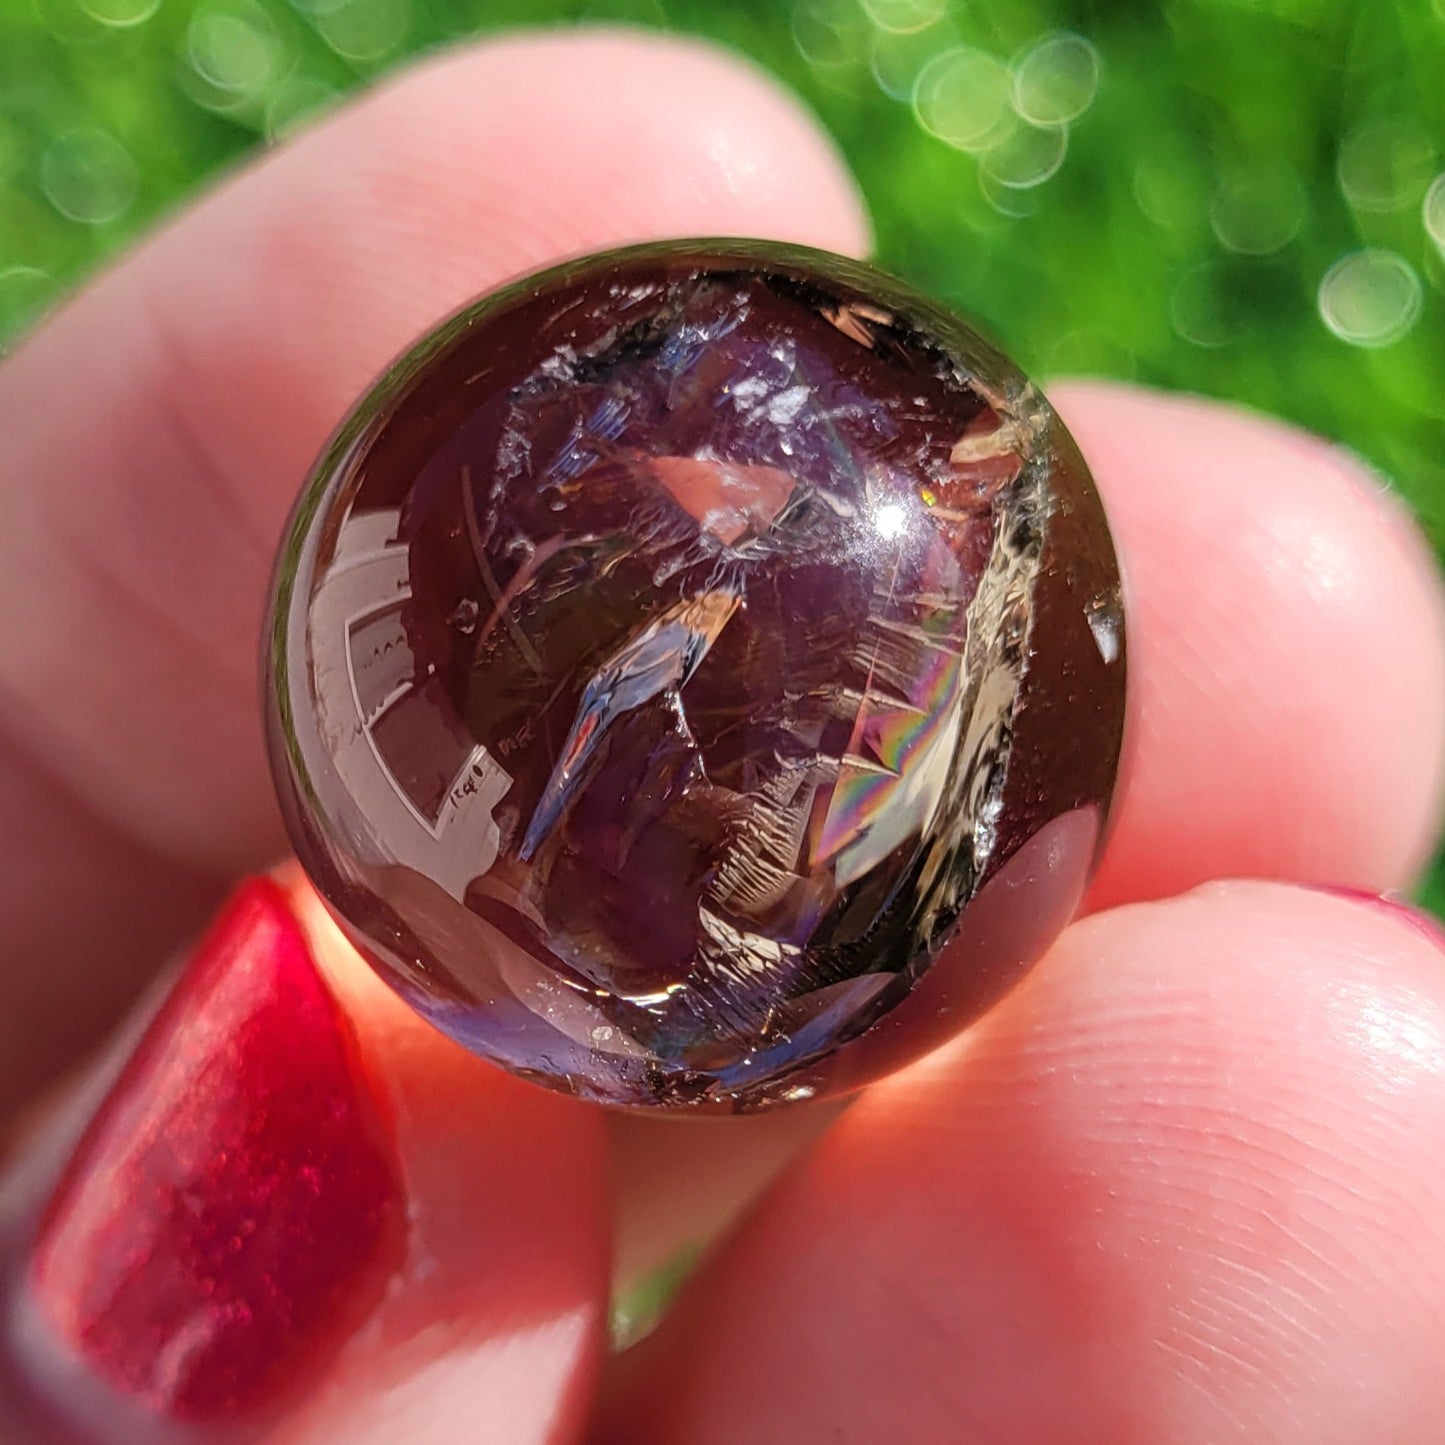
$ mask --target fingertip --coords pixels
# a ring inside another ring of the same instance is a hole
[[[796,93],[744,53],[705,38],[676,36],[627,27],[605,26],[572,35],[520,37],[514,43],[522,60],[546,71],[559,64],[564,78],[576,80],[571,121],[581,129],[598,110],[621,101],[624,128],[630,116],[648,134],[649,150],[632,161],[624,156],[641,212],[652,199],[670,207],[628,240],[666,234],[709,234],[725,222],[732,232],[806,244],[850,255],[867,255],[873,237],[865,203],[839,147]],[[694,184],[671,197],[659,192],[658,178],[682,176]]]
[[[1434,558],[1402,505],[1348,452],[1266,417],[1197,398],[1164,396],[1123,385],[1072,382],[1054,388],[1054,398],[1095,472],[1119,544],[1129,604],[1131,746],[1111,844],[1090,899],[1095,908],[1180,891],[1214,875],[1249,875],[1391,890],[1411,884],[1434,846],[1445,800],[1445,598]]]
[[[966,1047],[1009,1056],[1042,1033],[1055,1036],[1050,1046],[1127,1056],[1160,1075],[1214,1058],[1228,1059],[1227,1070],[1205,1069],[1192,1082],[1208,1090],[1223,1079],[1247,1101],[1252,1077],[1261,1108],[1275,1107],[1283,1097],[1297,1110],[1363,1106],[1365,1100],[1341,1081],[1374,1070],[1396,1036],[1413,1035],[1419,1044],[1410,1064],[1422,1068],[1445,1106],[1445,1020],[1445,935],[1434,920],[1398,898],[1355,889],[1304,886],[1249,879],[1212,880],[1176,897],[1134,904],[1094,914],[1066,930],[1037,972]],[[1293,1071],[1303,1079],[1283,1090],[1279,1078]],[[1359,1027],[1361,1018],[1373,1018],[1380,1028]]]
[[[560,183],[554,197],[528,196],[535,230],[519,229],[532,242],[551,225],[560,228],[546,248],[557,255],[578,244],[572,228],[588,229],[587,246],[673,235],[728,233],[752,234],[852,253],[867,251],[871,233],[862,198],[835,143],[797,96],[741,53],[702,39],[608,26],[569,31],[523,33],[449,51],[394,78],[371,101],[373,126],[382,142],[408,146],[447,136],[454,151],[430,156],[442,171],[484,144],[494,162],[485,179],[493,181],[499,156],[523,185],[540,175]],[[524,217],[507,216],[504,194],[475,197],[503,213],[502,235]],[[475,192],[478,172],[456,176]]]
[[[1440,939],[1397,905],[1275,884],[1228,881],[1177,898],[1100,913],[1069,930],[1034,974],[969,1036],[869,1091],[697,1278],[653,1341],[624,1363],[608,1401],[619,1439],[811,1443],[848,1436],[952,1442],[961,1428],[996,1441],[1097,1440],[1354,1445],[1360,1439],[1433,1442],[1445,1402],[1437,1362],[1445,1341],[1445,1162],[1445,976]]]
[[[610,26],[563,32],[530,32],[452,49],[397,74],[357,106],[341,112],[318,133],[297,137],[289,180],[298,187],[315,186],[328,151],[337,173],[334,223],[367,242],[358,258],[362,282],[374,285],[376,263],[385,261],[393,294],[368,297],[367,340],[394,308],[408,318],[394,349],[416,331],[419,315],[437,318],[489,284],[569,255],[650,239],[722,234],[758,236],[862,255],[872,243],[866,208],[838,148],[802,102],[745,57],[709,42]],[[281,225],[262,237],[279,248],[277,272],[286,280],[297,270],[293,240]],[[334,218],[301,201],[300,214],[325,227]],[[319,256],[334,263],[340,236],[330,237]]]

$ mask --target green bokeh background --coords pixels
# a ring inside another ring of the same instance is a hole
[[[0,346],[12,343],[52,299],[221,170],[411,54],[469,35],[525,23],[622,20],[713,37],[740,49],[793,86],[822,117],[852,161],[873,210],[882,262],[980,318],[1026,368],[1041,376],[1084,370],[1245,401],[1341,440],[1385,474],[1418,512],[1438,549],[1445,541],[1445,0],[668,0],[532,0],[0,0]],[[1445,910],[1445,874],[1437,867],[1426,892],[1431,905]]]

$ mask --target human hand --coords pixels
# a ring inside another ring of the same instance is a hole
[[[1112,837],[1090,905],[1023,986],[960,1041],[837,1110],[808,1107],[757,1120],[679,1122],[613,1117],[508,1080],[430,1032],[333,941],[316,947],[356,1045],[319,995],[252,1010],[246,1069],[225,1011],[183,994],[172,1019],[201,1072],[178,1094],[154,1074],[127,1089],[111,1163],[154,1124],[207,1165],[176,1176],[189,1213],[92,1185],[103,1208],[69,1209],[49,1273],[21,1275],[11,1313],[77,1345],[64,1397],[111,1441],[222,1438],[227,1419],[268,1442],[875,1442],[1436,1442],[1445,1426],[1445,969],[1432,925],[1368,894],[1407,885],[1429,849],[1440,806],[1445,653],[1434,565],[1397,507],[1340,453],[1274,424],[1221,407],[1113,386],[1051,387],[1104,492],[1129,583],[1132,740]],[[101,1037],[156,963],[199,924],[229,882],[282,848],[260,745],[253,660],[273,542],[308,464],[353,395],[413,336],[467,297],[556,256],[656,235],[743,234],[866,250],[866,225],[836,159],[787,100],[735,63],[675,42],[595,35],[495,43],[432,63],[327,123],[207,199],[65,308],[0,369],[0,591],[12,621],[0,634],[0,800],[6,867],[0,1107],[13,1108]],[[225,1281],[246,1310],[219,1320],[191,1297],[143,1297],[196,1218],[232,1218],[237,1176],[208,1168],[220,1145],[196,1123],[200,1079],[242,1101],[255,1079],[333,1087],[347,1119],[386,1126],[399,1159],[268,1122],[261,1143],[282,1174],[318,1169],[320,1205],[276,1246],[295,1254]],[[611,1239],[627,1277],[719,1226],[775,1174],[782,1177],[703,1267],[652,1341],[603,1366]],[[266,967],[288,925],[263,906],[233,917],[233,955]],[[7,1443],[47,1438],[15,1405]],[[58,1133],[31,1149],[32,1178],[58,1150]]]

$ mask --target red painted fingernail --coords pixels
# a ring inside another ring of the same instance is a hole
[[[281,889],[264,879],[244,885],[203,942],[86,1133],[43,1217],[13,1302],[12,1332],[25,1369],[60,1414],[88,1416],[77,1422],[100,1439],[152,1439],[149,1428],[225,1426],[273,1411],[316,1373],[376,1304],[401,1255],[406,1205],[387,1121],[361,1066],[350,1027],[317,971],[305,936]]]

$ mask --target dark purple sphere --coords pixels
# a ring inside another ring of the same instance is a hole
[[[745,1109],[852,1088],[938,1043],[999,996],[1069,918],[1094,859],[1117,768],[1124,712],[1123,624],[1117,566],[1098,496],[1074,445],[1043,398],[1005,359],[954,317],[867,265],[784,245],[727,241],[661,244],[591,257],[533,276],[475,303],[403,357],[351,414],[302,496],[280,559],[267,669],[273,763],[295,845],[312,879],[359,947],[423,1015],[478,1054],[537,1081],[607,1103]]]

